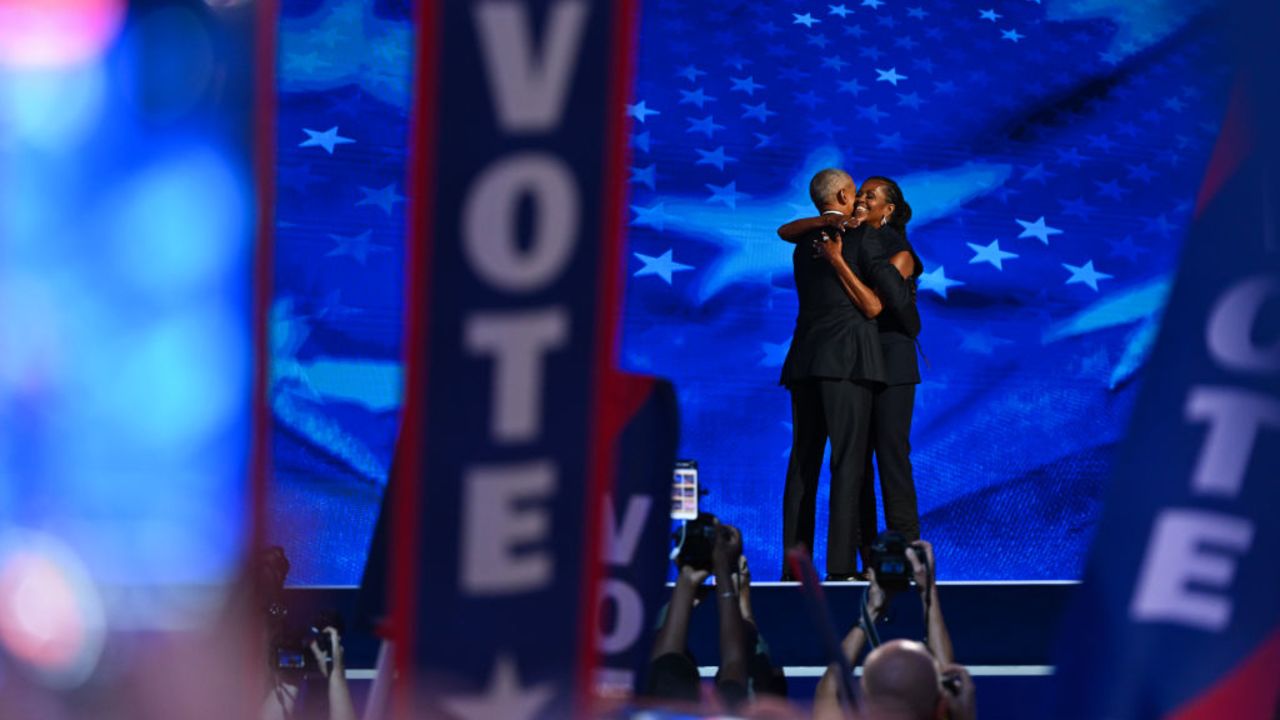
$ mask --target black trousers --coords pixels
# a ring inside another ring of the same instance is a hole
[[[859,503],[860,513],[860,538],[867,548],[877,535],[877,524],[872,453],[879,471],[881,493],[884,504],[887,529],[902,533],[910,542],[920,538],[920,525],[916,494],[910,457],[910,435],[916,386],[912,384],[879,387],[873,393],[871,415],[870,441],[865,461],[865,478]]]
[[[783,541],[785,550],[801,544],[812,556],[814,540],[817,488],[824,448],[828,437],[832,443],[830,505],[826,563],[827,574],[848,574],[856,571],[856,554],[861,543],[859,535],[859,501],[864,477],[873,386],[856,381],[824,380],[812,379],[790,386],[792,406],[793,440],[784,493]]]

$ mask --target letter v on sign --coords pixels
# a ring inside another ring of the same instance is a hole
[[[535,53],[529,14],[525,3],[494,0],[478,4],[474,10],[474,20],[481,44],[491,96],[495,98],[499,119],[504,131],[515,133],[534,133],[549,130],[560,123],[570,82],[579,52],[589,8],[584,0],[559,0],[550,10],[541,48]]]

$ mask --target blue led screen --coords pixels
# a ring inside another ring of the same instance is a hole
[[[659,0],[643,3],[632,121],[626,296],[621,347],[624,368],[674,380],[682,409],[681,456],[698,459],[708,494],[705,508],[742,527],[757,579],[771,579],[781,566],[781,497],[790,439],[788,396],[776,383],[796,314],[789,249],[773,232],[786,220],[814,213],[805,189],[812,172],[836,164],[858,179],[874,174],[897,178],[915,211],[909,235],[925,265],[920,285],[923,362],[912,441],[924,536],[936,544],[944,579],[1064,579],[1077,578],[1117,439],[1121,439],[1230,85],[1204,27],[1210,2],[1006,2],[983,8],[961,2],[755,2]],[[404,220],[411,29],[407,2],[285,1],[281,30],[276,298],[273,306],[275,457],[270,533],[291,554],[294,584],[358,583],[388,468],[400,406]],[[819,539],[825,536],[825,493],[819,497]]]

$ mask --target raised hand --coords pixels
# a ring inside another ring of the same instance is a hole
[[[738,559],[742,553],[742,539],[739,530],[731,525],[721,524],[717,526],[716,542],[713,551],[713,563],[718,568],[723,566],[731,572],[738,567]]]
[[[875,572],[873,568],[868,568],[866,572],[868,577],[869,583],[867,597],[867,609],[873,618],[877,619],[881,617],[887,604],[889,599],[889,595],[880,585],[877,580]]]
[[[680,579],[687,582],[696,587],[702,584],[710,574],[709,570],[701,569],[697,569],[688,565],[684,565],[680,567]]]
[[[345,671],[343,652],[339,634],[334,627],[326,627],[321,631],[329,636],[331,650],[328,658],[321,649],[317,640],[311,641],[309,648],[316,659],[319,670],[325,678],[329,678],[332,674],[343,675]]]
[[[976,720],[976,690],[971,676],[963,666],[952,663],[941,668],[941,674],[945,697],[948,709],[948,717],[954,720]]]
[[[912,568],[914,581],[920,593],[926,593],[931,589],[933,578],[936,568],[932,546],[928,541],[918,540],[908,546],[907,558]]]

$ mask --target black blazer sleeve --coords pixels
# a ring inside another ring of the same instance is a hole
[[[868,275],[868,280],[884,305],[884,312],[891,314],[908,336],[915,337],[920,333],[921,324],[911,280],[903,277],[896,267],[890,262],[890,258],[899,251],[906,250],[905,242],[891,229],[869,228],[863,239],[864,256],[860,259]]]

